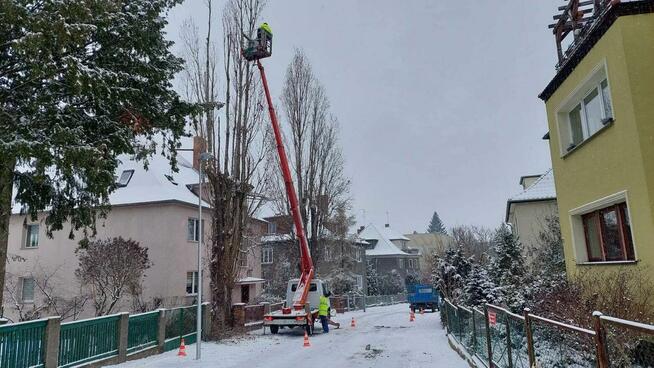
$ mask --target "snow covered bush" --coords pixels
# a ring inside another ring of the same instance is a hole
[[[464,294],[464,288],[469,274],[472,267],[470,258],[466,257],[462,247],[458,243],[455,247],[446,251],[444,256],[440,258],[435,258],[435,262],[432,279],[434,284],[440,291],[443,297],[447,298],[454,303],[458,303],[465,299]]]
[[[496,231],[493,238],[494,254],[490,264],[491,270],[490,272],[494,282],[500,286],[503,296],[503,303],[514,312],[520,312],[526,304],[526,298],[529,294],[530,289],[527,284],[525,260],[522,245],[519,240],[506,225],[502,224]]]

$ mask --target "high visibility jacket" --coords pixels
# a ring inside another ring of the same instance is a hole
[[[263,23],[260,27],[260,29],[264,30],[265,31],[271,35],[272,35],[272,31],[270,27],[267,23]]]
[[[320,298],[319,311],[319,315],[322,316],[328,316],[329,303],[329,299],[326,297],[321,295]]]

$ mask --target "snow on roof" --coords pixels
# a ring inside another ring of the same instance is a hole
[[[531,185],[522,192],[509,199],[509,202],[515,202],[532,201],[552,199],[556,199],[556,193],[553,172],[551,168],[547,172],[542,175]]]
[[[375,243],[374,249],[366,249],[366,256],[406,256],[410,255],[401,250],[387,237],[385,232],[380,231],[375,225],[371,223],[363,229],[359,235],[359,237],[369,242]]]
[[[265,280],[261,278],[251,277],[240,278],[236,283],[239,284],[250,284],[261,283],[265,282]]]
[[[148,159],[148,170],[144,168],[142,162],[136,161],[128,155],[119,155],[119,162],[115,175],[119,180],[124,172],[133,170],[131,177],[125,186],[118,187],[109,197],[110,204],[114,206],[121,205],[157,202],[175,201],[198,206],[198,197],[189,189],[188,185],[198,185],[198,172],[192,166],[190,155],[183,153],[178,153],[178,172],[172,172],[169,160],[157,153]],[[21,203],[14,203],[12,213],[16,214],[20,213]],[[204,206],[209,207],[209,204],[203,201]]]
[[[388,239],[392,241],[393,240],[407,240],[405,241],[411,240],[402,234],[394,230],[389,226],[385,226],[384,228],[380,229],[383,235]]]

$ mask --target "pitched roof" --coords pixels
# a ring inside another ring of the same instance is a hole
[[[538,178],[535,182],[520,193],[510,198],[508,202],[516,202],[533,201],[551,199],[556,199],[556,192],[553,173],[552,169],[550,169]]]
[[[172,172],[169,160],[161,155],[156,154],[148,160],[148,169],[143,168],[143,162],[139,162],[126,155],[119,156],[120,163],[117,168],[115,176],[120,178],[123,171],[133,170],[133,174],[126,186],[120,187],[110,194],[109,201],[112,206],[145,203],[174,201],[196,206],[198,205],[198,197],[188,187],[198,184],[198,172],[192,167],[191,158],[181,153],[177,155],[178,165],[178,172]],[[20,213],[21,207],[20,203],[15,202],[12,209],[12,213],[16,214]],[[203,201],[204,206],[209,207],[208,203]]]
[[[380,231],[375,225],[371,223],[364,228],[359,235],[359,237],[369,242],[376,242],[374,248],[366,250],[366,256],[406,256],[410,255],[401,250],[386,236],[386,232]]]

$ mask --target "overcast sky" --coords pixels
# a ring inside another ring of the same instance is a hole
[[[540,139],[547,130],[545,106],[537,96],[554,74],[556,54],[553,35],[547,27],[561,2],[552,0],[451,0],[394,0],[269,0],[263,16],[274,32],[274,56],[264,61],[274,99],[279,101],[285,70],[296,48],[302,48],[312,63],[315,73],[327,89],[333,113],[340,119],[342,144],[346,160],[346,170],[352,181],[353,212],[359,220],[383,225],[389,217],[391,226],[401,232],[424,231],[435,209],[448,228],[462,223],[494,227],[503,221],[507,198],[521,191],[518,182],[521,175],[542,173],[551,166],[548,143]],[[170,16],[169,37],[177,42],[180,24],[191,16],[200,24],[207,20],[202,0],[186,0]],[[214,0],[215,8],[222,10],[225,0]]]

